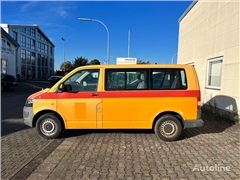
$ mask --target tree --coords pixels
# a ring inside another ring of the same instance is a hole
[[[96,59],[91,60],[88,64],[89,65],[100,65],[100,61]]]
[[[150,62],[148,61],[137,60],[137,64],[150,64]]]
[[[69,72],[74,69],[73,64],[69,61],[65,61],[67,62],[63,62],[60,66],[60,70],[64,71]]]
[[[84,58],[82,56],[79,58],[80,57],[75,58],[75,61],[73,63],[73,67],[76,68],[78,67],[87,65],[88,61],[88,59]]]

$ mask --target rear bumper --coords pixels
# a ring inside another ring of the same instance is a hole
[[[184,127],[184,129],[191,128],[202,127],[204,124],[204,122],[201,118],[201,109],[198,109],[197,112],[197,119],[191,120],[187,120],[183,121]]]
[[[204,121],[201,119],[197,119],[195,120],[185,120],[184,123],[184,129],[191,128],[202,127],[204,125]]]

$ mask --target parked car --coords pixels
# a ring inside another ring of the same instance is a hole
[[[46,80],[49,82],[53,84],[54,84],[60,80],[63,76],[51,76]]]
[[[1,74],[1,91],[6,90],[8,90],[17,88],[18,84],[18,82],[16,78],[12,75],[8,74]]]

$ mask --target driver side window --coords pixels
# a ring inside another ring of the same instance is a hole
[[[66,92],[82,92],[93,91],[97,91],[97,88],[99,76],[99,70],[97,69],[93,70],[81,70],[77,72],[70,77],[63,83],[65,93]]]

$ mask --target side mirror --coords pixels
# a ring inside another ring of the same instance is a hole
[[[64,87],[62,82],[58,87],[59,92],[60,91],[64,91]]]

